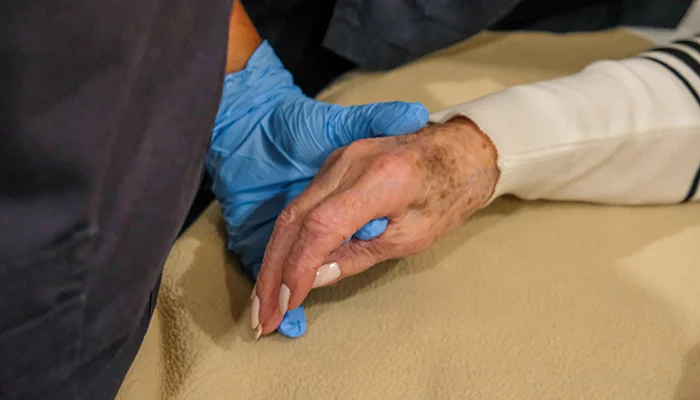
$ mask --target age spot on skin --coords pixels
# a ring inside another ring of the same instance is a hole
[[[412,143],[416,141],[417,136],[414,132],[414,134],[410,134],[402,135],[394,137],[394,141],[395,140],[397,145],[400,146],[404,146]]]
[[[448,150],[444,145],[436,144],[427,149],[424,154],[425,166],[426,170],[425,172],[426,178],[429,184],[430,192],[429,196],[437,196],[438,199],[443,201],[457,193],[459,184],[455,179],[455,174],[456,162]]]

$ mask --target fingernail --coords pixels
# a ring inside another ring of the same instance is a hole
[[[255,329],[259,327],[259,320],[260,302],[259,297],[255,294],[252,302],[251,313],[251,329]]]
[[[255,339],[256,341],[261,337],[263,328],[262,329],[262,325],[258,325],[256,329],[255,327]]]
[[[256,290],[257,286],[255,285],[254,285],[252,292],[250,296],[250,298],[251,302],[254,298],[256,294]]]
[[[335,281],[340,277],[341,273],[338,263],[334,262],[333,263],[325,264],[317,270],[316,277],[313,286],[315,288],[327,285]]]
[[[282,284],[280,289],[279,302],[279,307],[280,311],[283,315],[287,312],[290,296],[290,289],[284,284]]]

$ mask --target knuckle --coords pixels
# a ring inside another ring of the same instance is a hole
[[[342,155],[350,156],[354,156],[366,153],[373,148],[373,139],[360,139],[353,142],[347,146],[346,150]]]
[[[305,262],[305,260],[303,256],[304,252],[304,248],[307,244],[303,239],[294,243],[290,249],[290,252],[286,261],[285,266],[285,270],[288,275],[296,275],[305,271],[309,268],[309,263]]]
[[[337,216],[339,214],[334,214],[324,209],[319,208],[315,208],[308,213],[302,225],[304,232],[313,238],[319,238],[330,234],[339,226],[340,222]]]
[[[332,151],[332,152],[324,162],[317,176],[331,168],[347,157],[345,154],[347,151],[347,147],[341,147],[343,148],[338,148]]]
[[[331,221],[337,226],[343,222],[352,222],[355,218],[355,216],[368,206],[368,205],[365,199],[356,193],[345,193],[338,198],[336,203],[331,207],[329,206],[323,211],[333,216],[334,221]]]
[[[338,148],[332,151],[327,160],[328,161],[334,161],[338,159],[338,158],[348,149],[344,147],[342,148]]]
[[[284,227],[293,225],[298,223],[301,213],[298,206],[293,202],[292,202],[281,212],[277,219],[276,224],[277,227]]]
[[[375,159],[371,167],[375,172],[392,177],[405,177],[413,171],[413,160],[408,152],[394,152],[392,153],[386,153],[379,156]]]

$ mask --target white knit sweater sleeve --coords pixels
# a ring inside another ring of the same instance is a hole
[[[498,152],[498,164],[502,172],[493,198],[507,193],[523,198],[583,201],[622,204],[678,203],[699,199],[698,181],[700,177],[700,40],[693,38],[648,51],[633,58],[616,61],[599,61],[587,67],[577,74],[558,79],[513,87],[432,115],[432,121],[443,122],[457,115],[469,117],[491,138]]]

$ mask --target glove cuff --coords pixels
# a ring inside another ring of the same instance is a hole
[[[254,127],[270,113],[278,102],[279,98],[290,94],[297,95],[303,95],[301,90],[294,84],[292,76],[285,68],[268,42],[264,41],[251,56],[243,70],[225,75],[221,101],[214,126],[210,145],[205,163],[206,168],[216,183],[216,177],[221,163],[230,154],[236,151],[246,139],[247,135],[255,129]]]
[[[243,70],[225,75],[221,100],[212,137],[212,145],[216,142],[218,136],[239,120],[248,116],[253,110],[261,108],[272,108],[271,100],[281,95],[291,93],[302,94],[301,90],[295,85],[291,73],[286,69],[268,42],[264,40],[251,56]]]

